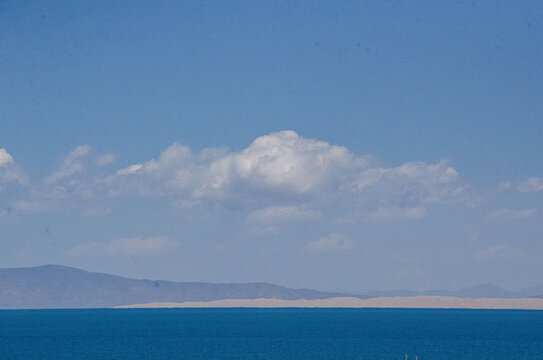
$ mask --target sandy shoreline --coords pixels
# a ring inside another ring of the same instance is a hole
[[[474,309],[514,309],[543,310],[543,299],[537,298],[518,298],[514,299],[494,298],[480,298],[476,299],[439,296],[416,296],[412,297],[381,297],[366,299],[360,299],[352,297],[342,297],[314,300],[287,300],[262,298],[256,299],[229,299],[204,302],[156,302],[152,303],[117,306],[114,308],[231,308],[235,307],[266,308],[286,308],[290,307],[313,308],[433,308]]]

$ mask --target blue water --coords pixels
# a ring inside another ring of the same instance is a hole
[[[543,311],[458,310],[352,309],[98,309],[94,310],[14,310],[0,311],[0,359],[253,359],[404,359],[407,353],[412,360],[416,354],[419,359],[543,359]]]

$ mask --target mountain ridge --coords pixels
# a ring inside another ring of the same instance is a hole
[[[480,284],[458,290],[398,291],[371,291],[361,294],[338,292],[328,292],[302,288],[296,289],[265,282],[232,283],[184,282],[161,280],[137,279],[104,273],[92,272],[68,266],[50,264],[34,267],[0,268],[0,309],[49,308],[96,308],[160,302],[207,302],[221,300],[244,299],[315,300],[345,297],[354,297],[360,299],[379,297],[399,297],[434,296],[468,298],[543,298],[543,284],[515,291],[508,291],[489,283]]]
[[[237,299],[274,298],[286,300],[307,299],[321,299],[334,297],[351,296],[366,298],[365,296],[333,292],[326,292],[309,289],[294,289],[265,282],[243,283],[176,282],[160,280],[136,279],[102,273],[91,272],[71,267],[56,265],[44,265],[36,267],[0,268],[0,308],[95,308],[161,301],[181,302],[186,301],[209,301],[225,299]]]
[[[461,298],[470,298],[474,299],[481,298],[502,298],[506,299],[517,298],[528,298],[532,297],[543,298],[543,284],[537,285],[533,287],[524,288],[517,291],[510,291],[499,287],[491,283],[482,283],[468,287],[455,290],[448,290],[442,289],[421,291],[401,290],[385,290],[381,291],[377,290],[365,292],[366,295],[370,297],[394,297],[417,296],[449,296]]]

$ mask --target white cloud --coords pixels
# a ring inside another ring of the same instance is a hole
[[[76,147],[73,151],[71,151],[68,155],[63,161],[59,169],[44,179],[44,183],[49,186],[55,184],[59,181],[63,179],[78,173],[84,172],[85,168],[81,160],[84,157],[90,152],[90,146],[86,145]]]
[[[279,233],[281,227],[289,224],[307,221],[313,221],[321,218],[322,214],[318,211],[307,209],[298,206],[294,206],[273,206],[257,210],[250,213],[245,220],[245,228],[242,235],[249,237],[262,236]]]
[[[293,222],[307,221],[319,219],[321,217],[321,213],[317,211],[305,209],[295,206],[274,206],[254,211],[247,216],[246,224],[253,225],[274,225]]]
[[[152,159],[145,164],[142,170],[148,174],[161,177],[167,174],[175,173],[179,169],[185,168],[192,163],[192,152],[188,147],[175,143],[162,152],[157,160]]]
[[[174,143],[160,154],[158,159],[152,159],[144,163],[134,164],[119,170],[113,175],[108,177],[101,182],[109,188],[109,195],[116,195],[130,193],[135,193],[143,195],[153,195],[160,196],[176,194],[179,195],[180,191],[191,188],[195,174],[195,169],[193,169],[193,156],[191,151],[188,147]],[[185,196],[189,201],[191,197]]]
[[[376,166],[373,157],[356,155],[344,147],[317,140],[303,138],[293,131],[282,131],[256,138],[245,150],[230,152],[223,148],[210,148],[194,154],[188,147],[175,143],[164,150],[157,158],[125,167],[101,176],[106,169],[96,172],[96,167],[110,162],[115,158],[111,153],[92,159],[90,146],[80,146],[69,153],[57,170],[43,180],[27,202],[58,202],[50,208],[64,208],[66,204],[98,197],[112,197],[120,195],[167,197],[175,204],[190,204],[189,210],[199,206],[222,206],[230,208],[245,208],[263,207],[247,217],[247,224],[275,225],[283,222],[314,219],[320,216],[318,209],[328,206],[357,213],[371,213],[371,209],[379,209],[372,215],[376,219],[391,219],[400,217],[414,219],[424,216],[426,204],[461,201],[465,188],[460,182],[458,172],[445,161],[432,164],[413,162],[390,168]],[[11,156],[5,152],[2,156],[4,164],[12,163]]]
[[[118,175],[124,176],[125,175],[130,175],[135,174],[135,173],[143,168],[143,164],[134,164],[119,170],[115,173]]]
[[[202,198],[243,196],[248,192],[255,191],[264,194],[280,194],[301,195],[307,194],[328,188],[335,188],[345,181],[346,169],[366,166],[367,160],[362,157],[356,157],[343,147],[332,145],[321,141],[303,138],[292,131],[282,131],[257,138],[249,147],[237,153],[229,154],[215,161],[204,171],[201,185],[197,188],[195,195]]]
[[[455,200],[465,191],[465,187],[461,186],[458,182],[459,177],[457,171],[453,168],[449,166],[447,161],[443,160],[435,164],[429,164],[422,162],[418,162],[406,163],[398,167],[392,168],[369,168],[355,175],[355,179],[353,183],[355,191],[370,193],[378,196],[384,199],[386,198],[390,199],[395,198],[404,202],[408,202],[412,204],[449,202]]]
[[[78,201],[87,200],[93,197],[98,190],[93,176],[88,174],[86,159],[91,150],[90,146],[84,145],[77,147],[66,156],[61,163],[58,169],[45,178],[35,186],[29,187],[30,190],[26,197],[21,198],[14,201],[13,206],[15,213],[22,214],[27,214],[48,211],[53,211],[69,207]]]
[[[322,252],[341,251],[345,251],[353,248],[353,242],[345,238],[339,234],[331,234],[331,235],[324,237],[314,241],[309,242],[306,247],[308,251],[315,252]]]
[[[524,193],[540,192],[543,191],[543,179],[535,177],[532,177],[524,181],[518,182],[516,186],[517,191]]]
[[[98,157],[95,161],[96,165],[100,167],[103,166],[113,163],[115,160],[115,155],[110,153]]]
[[[244,238],[248,238],[261,237],[272,235],[276,235],[280,233],[280,227],[276,225],[261,225],[257,226],[247,226],[240,232],[240,236]]]
[[[504,208],[506,209],[502,209],[489,212],[486,216],[487,219],[496,220],[517,220],[530,218],[535,216],[538,210],[534,209],[529,209],[515,210]]]
[[[10,183],[17,183],[21,185],[26,185],[28,181],[26,175],[23,171],[15,162],[13,158],[4,148],[0,148],[0,192],[3,186]]]
[[[168,181],[176,177],[180,171],[191,167],[193,160],[192,152],[188,147],[175,143],[163,150],[158,159],[152,159],[143,164],[135,164],[119,170],[117,171],[117,175],[136,175],[146,176],[146,180],[159,180]]]
[[[391,206],[415,207],[425,203],[451,202],[458,198],[465,189],[458,181],[459,175],[445,160],[432,165],[421,162],[407,163],[395,168],[383,168],[372,166],[371,156],[356,156],[343,147],[316,140],[303,138],[292,131],[282,131],[259,137],[243,151],[229,153],[223,149],[204,149],[197,157],[185,146],[175,143],[169,147],[156,159],[122,168],[113,175],[101,180],[111,196],[129,193],[160,196],[175,196],[175,201],[192,201],[197,200],[228,205],[255,204],[278,206],[287,202],[301,204],[315,201],[319,202],[352,201],[358,198],[373,199]]]
[[[13,158],[4,148],[0,148],[0,166],[4,166],[8,164],[13,163]]]
[[[171,240],[166,237],[162,236],[160,237],[138,238],[124,238],[106,242],[93,242],[77,246],[67,251],[65,255],[70,257],[91,256],[109,256],[113,257],[122,256],[147,256],[163,254],[178,247],[179,243]]]

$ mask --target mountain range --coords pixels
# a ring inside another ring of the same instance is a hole
[[[229,299],[252,299],[311,300],[350,297],[365,299],[372,297],[448,296],[463,298],[508,298],[543,297],[543,284],[515,292],[505,290],[491,284],[483,284],[459,290],[436,290],[420,292],[406,291],[372,291],[362,295],[334,292],[326,292],[308,289],[294,289],[268,283],[225,283],[179,282],[156,280],[144,280],[127,278],[108,274],[90,272],[70,267],[55,265],[45,265],[36,267],[0,269],[0,309],[47,308],[98,308],[158,302],[205,302]]]
[[[365,293],[366,296],[373,297],[418,296],[450,296],[462,298],[517,298],[538,297],[543,298],[543,284],[533,287],[525,288],[518,291],[511,291],[505,290],[491,283],[484,283],[457,290],[445,290],[441,289],[437,290],[419,291],[399,291],[395,290],[385,291],[369,291]]]
[[[226,299],[242,299],[273,298],[286,300],[307,299],[322,299],[336,297],[354,296],[360,298],[367,298],[363,296],[341,293],[324,292],[307,289],[294,289],[267,283],[237,283],[227,284],[192,282],[177,282],[157,280],[140,280],[107,274],[90,272],[70,267],[55,265],[47,265],[38,267],[20,268],[8,268],[0,269],[0,309],[35,308],[100,308],[140,303],[165,302],[206,301]]]

